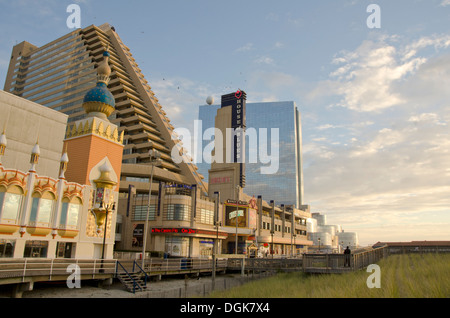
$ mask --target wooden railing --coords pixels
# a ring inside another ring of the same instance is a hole
[[[274,258],[224,258],[216,260],[216,271],[230,270],[277,271],[297,271],[330,273],[361,269],[378,261],[389,254],[389,249],[386,246],[364,251],[358,251],[350,255],[350,266],[345,266],[346,254],[303,254],[303,258]],[[68,259],[1,259],[0,264],[0,281],[10,278],[25,281],[25,277],[40,276],[39,280],[54,280],[69,276],[73,272],[69,270],[69,265],[76,264],[82,279],[95,279],[100,275],[114,277],[117,271],[117,260],[102,260],[98,259],[92,260]],[[150,258],[145,260],[142,271],[150,275],[162,275],[199,272],[212,272],[213,259],[193,258],[170,258],[166,259],[156,258]],[[141,267],[141,261],[131,260],[120,260],[121,268],[131,273],[136,271],[136,263]]]
[[[227,269],[232,270],[242,270],[265,271],[285,271],[302,270],[302,265],[303,261],[302,258],[273,258],[275,259],[267,258],[229,258],[228,260]]]
[[[0,279],[13,278],[22,278],[34,276],[41,276],[48,277],[49,280],[56,276],[68,276],[74,273],[73,268],[68,266],[72,265],[77,265],[77,274],[84,275],[94,278],[99,275],[114,274],[116,267],[116,260],[106,260],[96,259],[92,260],[74,259],[26,259],[2,259],[0,263]]]
[[[303,254],[303,270],[306,272],[329,273],[334,273],[362,269],[369,265],[377,262],[382,258],[388,256],[388,250],[386,246],[378,248],[360,251],[349,255],[341,254]]]

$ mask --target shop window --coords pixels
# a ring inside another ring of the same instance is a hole
[[[0,240],[0,258],[12,258],[14,253],[15,241],[13,240]]]
[[[72,258],[72,257],[74,254],[76,243],[68,242],[58,242],[57,244],[56,253],[56,257],[59,258]]]
[[[41,258],[45,258],[47,257],[48,245],[48,241],[38,241],[32,240],[30,241],[26,241],[25,246],[24,253],[24,257]]]
[[[171,256],[188,257],[189,255],[189,238],[185,237],[166,236],[165,241],[165,252],[169,254]]]

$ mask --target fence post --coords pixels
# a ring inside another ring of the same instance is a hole
[[[23,271],[23,275],[22,279],[23,283],[25,281],[26,269],[27,263],[27,259],[25,258]]]
[[[54,259],[51,259],[51,263],[49,276],[49,280],[51,280],[53,267],[53,263]]]

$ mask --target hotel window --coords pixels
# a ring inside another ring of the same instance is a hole
[[[164,219],[167,220],[185,221],[189,221],[190,219],[190,206],[183,204],[167,204],[165,207]]]
[[[33,197],[32,205],[29,220],[29,225],[35,225],[39,224],[42,226],[50,226],[50,224],[52,217],[53,210],[55,199],[54,195],[46,191],[40,198],[38,194],[34,194]]]
[[[151,221],[156,220],[156,207],[155,203],[150,205],[150,210],[148,211],[148,205],[137,205],[133,206],[133,220],[136,221],[145,221],[147,217],[147,212],[150,212],[149,213],[149,220]]]
[[[203,209],[200,209],[200,215],[197,222],[205,224],[209,224],[213,225],[214,223],[214,211],[205,209],[201,208]]]
[[[16,223],[18,219],[20,212],[21,205],[23,197],[23,193],[22,189],[16,186],[12,186],[14,187],[9,188],[7,192],[0,190],[0,220],[3,222]]]

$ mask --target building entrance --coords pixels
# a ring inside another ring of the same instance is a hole
[[[59,258],[72,258],[72,252],[74,251],[75,247],[75,243],[69,242],[58,242],[56,252],[56,257]]]

